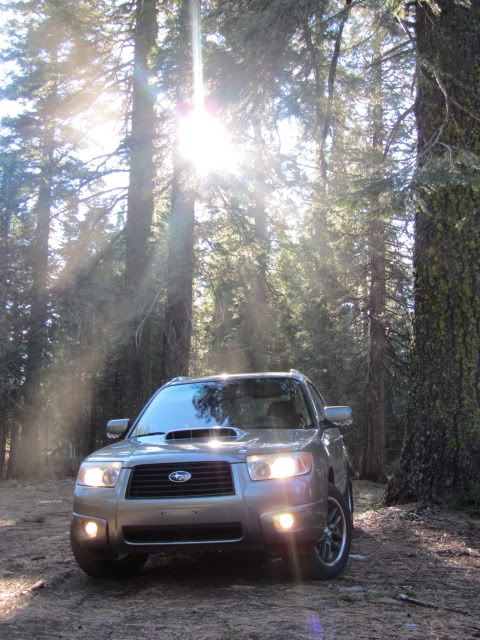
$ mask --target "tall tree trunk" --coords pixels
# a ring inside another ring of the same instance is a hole
[[[254,268],[254,280],[252,293],[247,310],[247,315],[245,343],[250,367],[253,371],[266,370],[269,347],[269,340],[272,330],[271,318],[268,309],[267,282],[267,241],[268,237],[267,228],[266,203],[266,173],[265,160],[263,156],[263,142],[260,129],[260,123],[254,123],[256,152],[255,157],[255,186],[253,215],[254,219],[254,251],[255,255]]]
[[[163,341],[163,381],[175,376],[188,374],[192,333],[192,300],[194,268],[194,219],[195,197],[192,181],[192,168],[181,153],[177,128],[174,152],[174,163],[169,230],[167,272],[167,289]],[[192,60],[190,54],[191,47],[190,26],[195,17],[199,15],[199,2],[195,0],[183,0],[180,7],[179,22],[179,42],[177,52],[177,60],[179,72],[177,95],[178,107],[191,97]]]
[[[368,300],[368,372],[366,394],[366,405],[363,444],[363,448],[360,466],[360,478],[382,483],[386,480],[385,469],[385,363],[386,350],[385,313],[386,284],[385,275],[385,237],[384,216],[380,196],[376,195],[372,200],[368,223],[369,269],[370,278]],[[372,83],[372,113],[373,135],[372,145],[375,164],[374,179],[381,181],[384,135],[383,110],[382,67],[381,63],[383,30],[379,26],[374,36],[373,50]]]
[[[8,279],[10,268],[10,251],[9,247],[10,225],[15,204],[14,183],[15,163],[11,160],[7,160],[3,168],[0,184],[0,303],[0,405],[2,409],[0,419],[0,479],[4,477],[5,460],[9,414],[8,405],[8,387],[7,382],[8,354],[7,350],[9,330],[7,314],[8,292],[9,288]]]
[[[163,380],[176,376],[188,374],[191,344],[192,326],[192,301],[194,262],[194,197],[188,165],[181,157],[177,148],[174,164],[169,232],[167,272],[167,297],[165,313],[163,361]]]
[[[227,269],[224,282],[223,279],[215,290],[214,303],[214,308],[211,326],[211,345],[208,351],[208,366],[215,371],[230,372],[240,370],[237,360],[238,349],[233,349],[234,343],[232,339],[233,315],[233,306],[232,285],[230,281],[231,273],[227,264]]]
[[[42,398],[42,382],[41,378],[44,361],[46,337],[46,325],[48,314],[48,273],[49,241],[52,198],[52,162],[51,157],[47,162],[40,184],[36,210],[36,228],[31,250],[32,264],[32,280],[29,337],[27,348],[27,359],[23,389],[23,404],[21,437],[15,467],[8,471],[11,476],[20,475],[24,477],[37,476],[41,471],[41,458],[45,448],[40,445],[40,426],[42,421],[44,398]]]
[[[334,100],[335,83],[338,63],[340,56],[343,37],[343,32],[348,19],[352,0],[346,0],[346,5],[341,16],[334,42],[334,47],[330,63],[327,84],[327,92],[326,107],[320,118],[318,130],[319,136],[319,154],[318,152],[320,174],[322,181],[323,189],[326,190],[328,165],[326,155],[326,143],[331,129]]]
[[[155,130],[155,90],[149,81],[151,62],[157,38],[157,0],[137,0],[134,51],[133,97],[130,145],[130,168],[126,228],[126,253],[125,276],[126,285],[127,341],[124,366],[125,398],[129,411],[135,413],[143,404],[149,392],[150,323],[148,318],[147,301],[149,290],[149,256],[148,241],[152,224],[154,171],[153,166],[153,142]]]
[[[313,34],[306,21],[304,25],[304,35],[311,60],[315,83],[316,100],[315,105],[315,138],[317,146],[317,157],[318,177],[316,185],[313,226],[313,240],[315,248],[312,268],[314,276],[314,295],[321,299],[325,293],[324,287],[325,283],[332,279],[331,267],[329,263],[330,251],[330,236],[331,232],[329,220],[327,140],[332,133],[332,116],[334,112],[335,96],[335,87],[344,29],[350,14],[351,0],[346,0],[344,8],[340,15],[337,30],[334,38],[332,55],[328,63],[324,43],[327,36],[325,29],[325,5],[320,4],[316,11],[316,35]],[[324,74],[326,69],[328,64],[328,74]],[[316,44],[319,39],[320,47]]]
[[[413,360],[411,370],[411,390],[406,438],[399,465],[386,490],[386,503],[415,499],[424,502],[441,501],[450,493],[463,493],[470,481],[478,482],[480,474],[480,190],[474,180],[480,148],[480,128],[478,124],[480,105],[480,0],[473,0],[470,5],[438,0],[439,14],[427,3],[417,4],[417,64],[418,94],[416,108],[418,135],[418,161],[415,254],[415,312]]]

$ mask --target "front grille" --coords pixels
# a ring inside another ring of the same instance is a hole
[[[230,464],[226,462],[209,462],[170,463],[141,465],[134,466],[126,492],[126,498],[130,499],[139,498],[155,499],[160,498],[184,498],[231,495],[235,494]],[[185,471],[191,474],[191,478],[184,482],[174,482],[169,479],[169,475],[177,471]]]
[[[221,523],[219,524],[203,524],[168,526],[129,526],[123,527],[123,532],[124,538],[127,542],[136,543],[171,543],[202,542],[209,542],[231,540],[240,540],[242,537],[242,528],[241,523]]]

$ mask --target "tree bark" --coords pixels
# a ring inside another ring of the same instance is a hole
[[[480,465],[480,191],[474,180],[480,147],[480,128],[478,124],[480,85],[480,2],[475,0],[469,6],[442,0],[437,2],[441,12],[434,12],[428,3],[417,4],[417,64],[418,94],[416,108],[418,135],[418,162],[415,255],[415,303],[414,344],[408,421],[405,444],[398,467],[386,490],[386,503],[410,500],[425,502],[443,501],[450,493],[463,494],[471,482],[478,483]]]
[[[188,374],[190,357],[192,332],[192,300],[194,269],[194,219],[195,195],[192,183],[192,169],[189,162],[182,156],[179,146],[179,138],[177,129],[174,151],[174,163],[169,230],[167,272],[167,294],[163,338],[163,364],[162,377],[164,381],[173,377]],[[179,10],[179,33],[177,54],[177,64],[179,71],[177,94],[178,107],[192,96],[192,60],[188,52],[191,50],[190,21],[194,16],[194,9],[199,14],[199,2],[192,0],[190,13],[188,0],[183,0]]]
[[[127,342],[123,367],[126,404],[132,415],[143,405],[149,391],[150,323],[148,318],[147,299],[149,288],[149,267],[150,263],[148,241],[152,225],[154,176],[153,159],[153,143],[155,131],[155,90],[149,81],[151,61],[157,38],[157,0],[137,0],[134,51],[133,95],[130,144],[130,170],[127,209],[126,231],[125,300],[127,323]]]
[[[371,199],[368,226],[369,264],[368,325],[368,370],[363,448],[360,465],[360,478],[378,482],[385,482],[385,357],[386,345],[385,322],[386,277],[385,266],[385,238],[384,215],[382,210],[381,197],[377,194]],[[384,110],[383,101],[381,50],[383,36],[380,26],[374,35],[373,50],[374,63],[372,67],[372,115],[373,133],[372,148],[376,165],[374,169],[374,179],[381,180],[384,136],[383,114]]]

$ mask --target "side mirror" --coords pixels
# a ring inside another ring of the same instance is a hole
[[[328,406],[324,408],[324,415],[326,420],[334,425],[338,427],[347,426],[352,424],[352,409],[348,406]]]
[[[107,437],[112,439],[121,437],[128,427],[130,423],[130,419],[113,419],[108,421],[107,426]]]

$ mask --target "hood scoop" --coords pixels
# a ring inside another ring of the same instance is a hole
[[[240,431],[233,428],[219,427],[215,427],[211,428],[184,429],[168,432],[165,436],[165,441],[174,441],[196,439],[207,439],[209,440],[221,438],[236,438],[241,437],[242,433]]]

